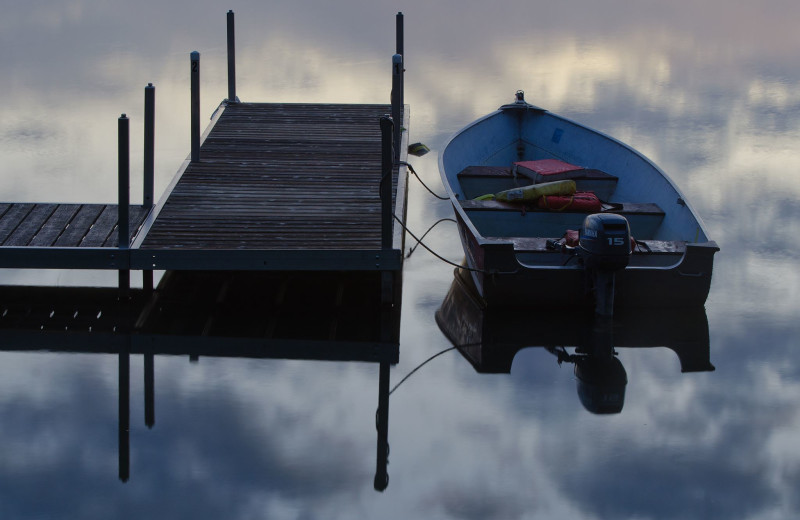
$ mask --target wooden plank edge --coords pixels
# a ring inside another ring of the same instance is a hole
[[[398,176],[395,197],[395,203],[394,214],[402,221],[402,226],[395,222],[393,224],[393,236],[392,245],[394,250],[404,251],[405,241],[405,229],[402,227],[406,225],[407,219],[408,185],[408,169],[405,165],[398,168]],[[407,162],[408,158],[409,133],[410,121],[410,107],[406,104],[403,108],[403,127],[405,131],[401,132],[400,157],[400,162]]]
[[[136,270],[228,270],[256,271],[261,270],[286,271],[398,271],[402,269],[403,251],[394,249],[388,250],[247,250],[243,249],[211,250],[189,249],[137,249],[131,251],[130,268]]]

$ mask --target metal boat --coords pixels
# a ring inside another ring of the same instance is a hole
[[[453,206],[466,259],[465,269],[470,271],[479,294],[489,305],[541,304],[545,306],[593,305],[599,314],[611,315],[615,306],[688,306],[704,304],[710,288],[714,255],[719,249],[684,196],[663,171],[636,150],[605,134],[527,103],[519,90],[514,101],[464,127],[449,139],[439,158],[440,173]],[[572,191],[553,200],[536,192],[557,183],[572,185]],[[589,210],[569,203],[590,192],[599,204]]]

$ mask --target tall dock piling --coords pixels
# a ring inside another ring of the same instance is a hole
[[[384,116],[380,119],[382,154],[382,162],[380,187],[381,209],[381,245],[382,249],[390,249],[392,245],[392,173],[394,152],[393,151],[393,134],[395,125],[392,118]]]
[[[396,54],[404,55],[404,16],[402,12],[398,12],[396,16]]]
[[[234,18],[234,12],[230,9],[227,14],[227,37],[228,81],[228,96],[227,100],[229,103],[233,103],[237,102],[236,92],[235,69],[235,41]]]
[[[145,88],[144,100],[145,98],[144,115],[144,155],[143,178],[143,207],[149,210],[153,207],[154,201],[154,158],[155,136],[155,88],[151,82]],[[153,270],[144,270],[142,273],[142,285],[144,290],[149,293],[152,293],[154,285]]]
[[[199,162],[200,158],[200,53],[194,50],[190,55],[191,108],[191,123],[190,127],[191,137],[191,162]]]
[[[402,132],[403,110],[403,57],[399,54],[395,54],[392,58],[392,87],[391,96],[392,118],[394,122],[394,161],[397,162],[400,158],[400,147]]]
[[[130,211],[129,205],[130,197],[130,165],[129,134],[129,120],[125,113],[118,118],[118,219],[117,223],[118,231],[118,249],[123,250],[128,250],[130,246],[130,233],[129,229]],[[121,299],[128,298],[130,285],[130,270],[124,268],[119,270],[119,290]]]
[[[150,208],[153,206],[154,196],[154,157],[155,135],[155,88],[151,82],[145,87],[144,96],[144,150],[143,173],[143,206]]]

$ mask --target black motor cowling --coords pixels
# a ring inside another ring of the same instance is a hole
[[[626,218],[618,214],[605,213],[587,215],[579,234],[578,253],[585,267],[588,281],[594,293],[597,314],[609,316],[613,314],[615,283],[615,272],[627,267],[632,253],[630,227]]]
[[[608,271],[615,271],[627,267],[631,254],[631,239],[629,223],[625,217],[617,214],[604,213],[587,215],[580,231],[578,251],[586,267],[590,269],[596,269]]]

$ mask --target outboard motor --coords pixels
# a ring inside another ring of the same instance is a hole
[[[585,219],[579,235],[578,253],[584,264],[589,281],[595,290],[596,312],[600,315],[609,316],[613,314],[614,291],[614,282],[615,272],[624,269],[628,265],[632,251],[631,246],[631,237],[629,224],[626,218],[617,214],[604,213],[588,215]]]

